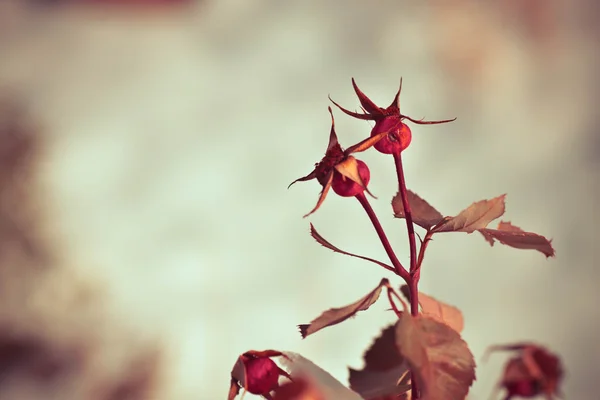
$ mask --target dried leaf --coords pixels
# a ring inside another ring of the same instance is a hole
[[[365,400],[374,400],[389,397],[396,397],[410,390],[410,375],[407,363],[397,350],[395,335],[396,328],[394,324],[382,330],[381,334],[364,354],[365,365],[362,370],[355,370],[349,367],[349,378],[350,388],[361,395]]]
[[[500,221],[497,229],[480,229],[479,231],[492,247],[494,244],[495,240],[503,244],[514,248],[523,249],[531,249],[536,250],[542,253],[547,257],[552,257],[556,254],[549,239],[535,233],[523,231],[522,229],[513,225],[509,222]]]
[[[413,222],[423,228],[428,230],[443,220],[442,214],[440,213],[426,201],[413,192],[409,190],[407,192],[408,202],[411,208]],[[392,200],[392,205],[395,218],[405,218],[403,204],[401,194],[397,193]]]
[[[340,249],[333,245],[325,239],[319,234],[311,223],[310,226],[311,230],[310,231],[311,235],[318,243],[327,248],[335,252],[342,254],[347,255],[358,258],[368,261],[372,262],[382,267],[391,271],[395,271],[394,268],[384,263],[371,258],[358,255],[344,251]]]
[[[422,400],[464,400],[475,378],[475,363],[472,355],[467,345],[456,331],[445,324],[428,317],[422,316],[414,317],[405,313],[400,318],[396,327],[396,344],[400,353],[404,356],[414,374],[420,390]]]
[[[324,396],[318,388],[311,382],[309,378],[304,377],[300,377],[292,381],[288,382],[274,390],[273,400],[326,400]]]
[[[505,194],[489,200],[484,200],[476,202],[462,211],[456,217],[449,217],[443,222],[434,227],[433,232],[462,232],[471,233],[480,229],[486,228],[489,223],[503,215],[505,211]]]
[[[353,316],[358,312],[368,309],[371,305],[375,303],[379,297],[383,287],[390,283],[388,280],[384,278],[375,289],[354,303],[340,308],[334,308],[327,310],[309,324],[297,325],[303,338],[324,328],[340,323]]]
[[[299,354],[292,352],[282,352],[287,357],[281,359],[281,365],[288,370],[294,381],[298,379],[308,380],[314,392],[321,394],[323,400],[363,400],[359,395],[341,383],[327,372],[309,360]],[[305,400],[303,397],[299,399]]]
[[[461,333],[464,328],[464,321],[462,313],[458,308],[442,302],[419,291],[418,297],[418,301],[422,311],[422,314],[435,320],[446,324],[459,333]],[[408,285],[402,285],[401,290],[405,297],[410,300],[410,295]]]

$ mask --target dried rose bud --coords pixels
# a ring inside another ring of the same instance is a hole
[[[336,170],[334,174],[331,187],[335,193],[343,197],[352,197],[362,193],[365,189],[360,184],[340,173]],[[356,163],[356,168],[364,186],[367,186],[370,180],[370,172],[367,165],[363,161],[354,159],[350,156],[347,161],[354,163]]]
[[[246,369],[246,389],[253,394],[261,395],[269,393],[277,387],[280,374],[280,369],[274,361],[267,357],[263,358],[247,358],[243,361]]]
[[[355,145],[343,150],[338,141],[337,135],[335,131],[334,120],[331,108],[329,107],[332,122],[331,126],[329,143],[325,155],[321,161],[315,165],[315,169],[309,174],[292,182],[288,187],[299,181],[307,181],[315,179],[323,186],[319,199],[314,209],[303,217],[306,217],[315,212],[321,205],[325,199],[330,187],[337,194],[344,197],[351,197],[360,194],[364,191],[370,194],[367,188],[367,185],[370,179],[370,174],[368,168],[365,163],[354,158],[351,154],[364,151],[375,145],[387,135],[387,131],[366,139]]]
[[[374,104],[357,86],[354,79],[352,79],[353,86],[365,113],[363,114],[352,112],[342,107],[334,101],[331,100],[340,110],[349,115],[359,119],[375,121],[375,125],[371,131],[371,136],[376,136],[384,132],[388,132],[388,134],[374,145],[375,149],[384,154],[398,154],[408,147],[411,142],[412,136],[410,128],[402,122],[405,118],[417,124],[439,124],[454,121],[455,119],[436,121],[431,121],[415,120],[410,117],[401,114],[399,106],[399,97],[402,85],[402,80],[401,80],[399,89],[392,103],[386,108],[382,108]]]
[[[563,375],[563,371],[560,360],[557,356],[551,353],[546,349],[540,346],[529,343],[511,345],[493,346],[488,352],[500,350],[519,352],[517,356],[510,359],[506,365],[501,379],[498,386],[504,388],[506,392],[505,400],[509,400],[516,396],[527,398],[531,398],[544,394],[549,400],[560,393],[559,385]]]
[[[266,350],[264,351],[249,351],[240,355],[231,373],[231,382],[228,400],[233,400],[239,392],[239,388],[244,388],[244,390],[256,395],[259,395],[266,399],[272,399],[271,392],[279,387],[279,377],[282,376],[292,380],[291,376],[274,362],[271,357],[281,356],[286,357],[283,353],[273,350]]]

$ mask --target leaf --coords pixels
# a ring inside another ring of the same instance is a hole
[[[365,365],[362,370],[356,370],[349,367],[349,378],[350,388],[361,395],[365,400],[373,400],[393,396],[397,396],[407,392],[410,388],[410,375],[407,363],[398,351],[395,342],[395,325],[391,325],[383,330],[381,334],[364,354]]]
[[[435,320],[446,324],[459,333],[461,333],[464,328],[464,319],[461,311],[455,307],[440,301],[419,291],[418,296],[418,301],[422,311],[422,314]],[[407,285],[401,285],[401,291],[406,298],[410,301],[410,293]]]
[[[291,352],[282,352],[285,357],[281,359],[281,365],[286,368],[294,380],[307,380],[312,388],[313,392],[319,393],[323,396],[321,400],[363,400],[359,395],[338,381],[330,374],[309,360],[297,353]],[[301,397],[297,400],[308,400]]]
[[[503,215],[505,211],[505,194],[489,200],[484,200],[476,202],[462,211],[456,217],[447,217],[445,221],[432,228],[434,232],[462,232],[471,233],[480,229],[486,228],[489,223]]]
[[[420,390],[422,400],[464,400],[475,378],[475,363],[471,352],[458,333],[447,325],[425,316],[414,317],[405,313],[399,318],[396,328],[396,344],[400,353],[405,357],[409,365]]]
[[[287,382],[274,390],[273,400],[325,400],[324,396],[318,388],[306,377],[299,377],[293,381]]]
[[[368,309],[371,305],[375,303],[379,297],[383,287],[389,284],[389,282],[385,277],[375,289],[354,303],[340,308],[334,308],[327,310],[309,324],[297,325],[303,338],[320,330],[326,327],[338,324],[353,316],[358,312]]]
[[[325,239],[319,234],[310,222],[310,233],[313,238],[320,244],[325,247],[337,253],[343,254],[362,259],[368,261],[372,262],[382,267],[391,271],[395,271],[394,268],[384,263],[371,258],[358,255],[344,251],[340,249],[333,245]]]
[[[551,244],[551,241],[544,237],[535,233],[523,231],[522,229],[513,225],[509,222],[500,221],[497,229],[480,229],[479,231],[492,247],[495,241],[496,240],[502,244],[519,249],[531,249],[536,250],[544,254],[547,258],[555,256],[555,252]]]
[[[428,230],[443,220],[442,214],[440,213],[426,201],[410,190],[407,190],[408,202],[411,208],[413,222],[423,228]],[[393,197],[392,204],[395,218],[405,218],[403,204],[400,192]]]

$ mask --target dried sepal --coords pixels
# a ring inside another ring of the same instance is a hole
[[[382,108],[378,106],[359,89],[353,77],[352,79],[352,85],[365,113],[357,113],[344,108],[330,98],[331,101],[343,112],[348,115],[358,119],[376,121],[371,133],[372,138],[384,132],[384,137],[374,144],[375,149],[385,154],[398,154],[409,146],[412,136],[410,128],[402,122],[405,118],[417,124],[440,124],[454,121],[456,118],[447,120],[435,121],[430,121],[416,120],[400,113],[400,96],[402,85],[402,80],[401,78],[399,88],[391,104],[386,108]]]
[[[328,193],[332,186],[333,176],[334,176],[333,171],[328,174],[328,176],[326,182],[323,187],[320,193],[319,198],[316,205],[315,206],[311,211],[303,216],[305,218],[309,216],[318,210],[324,201]]]
[[[331,127],[329,141],[325,155],[315,166],[314,170],[307,175],[293,181],[287,188],[291,187],[294,183],[316,179],[323,187],[316,205],[311,211],[304,216],[305,218],[318,210],[324,201],[329,191],[332,187],[337,194],[341,196],[348,197],[355,196],[365,191],[374,198],[372,194],[367,188],[368,182],[370,175],[368,168],[365,163],[352,157],[351,154],[358,152],[364,151],[373,146],[386,135],[384,134],[367,139],[345,150],[340,146],[335,129],[335,123],[331,107],[327,107],[331,117]]]

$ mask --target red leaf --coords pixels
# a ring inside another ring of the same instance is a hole
[[[413,222],[418,225],[428,230],[443,220],[442,214],[433,207],[426,201],[413,192],[409,190],[407,192],[408,202],[411,208]],[[395,217],[400,218],[405,218],[402,199],[399,192],[392,200],[392,205]]]
[[[542,253],[547,257],[553,257],[555,252],[551,244],[551,240],[546,239],[545,237],[531,232],[526,232],[508,222],[501,221],[499,224],[497,229],[480,229],[479,231],[492,247],[494,244],[495,240],[503,244],[514,248],[523,249],[531,249],[536,250]]]
[[[462,232],[471,233],[480,229],[486,228],[489,223],[503,215],[505,211],[505,194],[489,200],[478,201],[462,211],[456,217],[446,217],[445,221],[437,225],[433,230],[435,232]]]
[[[475,378],[475,363],[472,355],[467,345],[456,331],[445,324],[424,316],[414,317],[405,313],[400,318],[396,327],[396,343],[399,351],[407,360],[417,382],[421,395],[420,400],[464,400]]]
[[[407,363],[397,350],[395,340],[395,325],[391,325],[383,330],[381,334],[364,354],[365,365],[362,370],[356,370],[349,368],[349,378],[350,388],[361,395],[365,400],[371,400],[396,397],[410,390],[410,375]]]
[[[327,310],[309,324],[297,325],[303,338],[324,328],[340,323],[353,316],[358,312],[368,309],[371,305],[375,303],[379,297],[383,287],[389,284],[388,280],[384,278],[375,289],[354,303],[340,308],[334,308]]]
[[[333,245],[325,239],[319,234],[311,223],[310,226],[310,233],[313,238],[320,244],[325,247],[337,253],[343,254],[362,259],[368,261],[372,262],[382,267],[391,271],[394,271],[394,268],[384,263],[371,258],[358,255],[344,251],[340,249]]]
[[[422,314],[435,320],[446,324],[459,333],[461,333],[464,327],[464,321],[462,313],[459,309],[455,307],[442,302],[419,291],[418,297],[418,301],[422,311]],[[410,300],[409,290],[407,285],[402,285],[401,290],[405,297]]]

